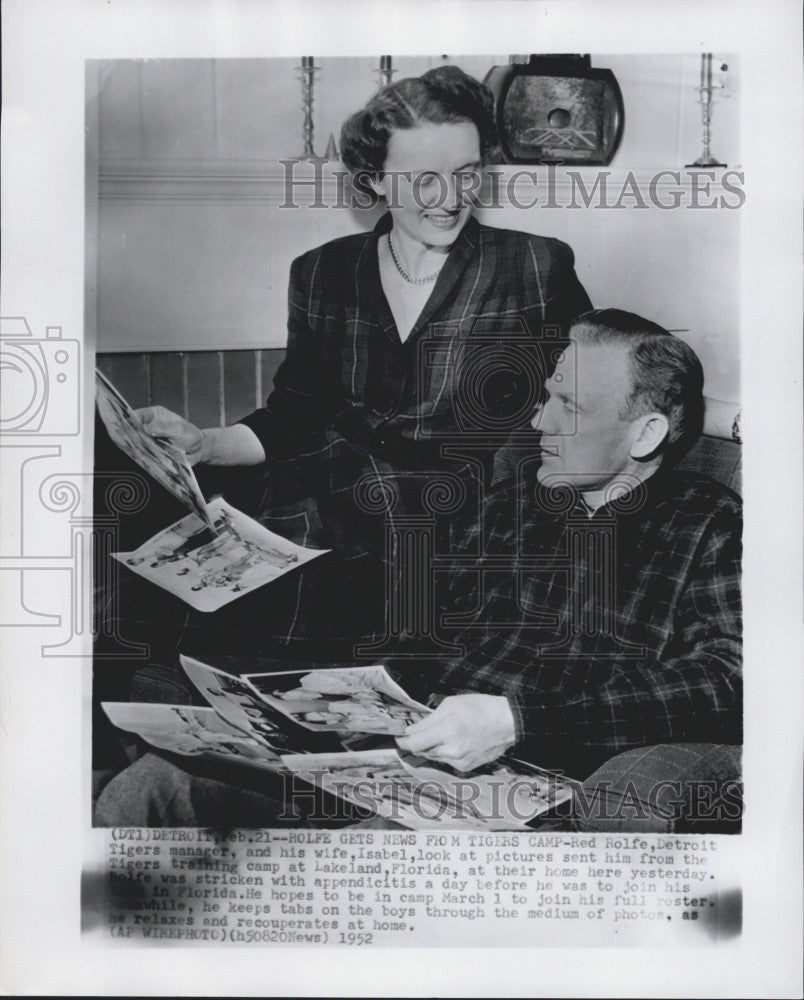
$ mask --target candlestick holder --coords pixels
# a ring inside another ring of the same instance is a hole
[[[313,143],[314,126],[313,122],[314,78],[319,69],[314,63],[314,57],[303,56],[301,60],[301,65],[295,68],[300,71],[302,91],[303,123],[303,151],[299,159],[316,158]]]
[[[379,85],[381,89],[391,84],[393,77],[397,71],[393,69],[392,62],[392,57],[389,55],[381,55],[379,66],[376,71]]]
[[[339,155],[335,138],[333,133],[331,133],[323,156],[323,159],[329,162],[337,162],[339,159]]]
[[[700,95],[701,109],[701,118],[703,129],[703,152],[692,164],[686,164],[686,168],[727,167],[725,163],[721,162],[711,154],[710,145],[711,110],[713,90],[723,89],[712,83],[712,53],[703,53],[701,59],[701,73],[700,84],[697,89]]]

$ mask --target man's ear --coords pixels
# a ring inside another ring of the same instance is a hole
[[[654,454],[664,441],[669,431],[669,423],[665,415],[654,412],[639,417],[633,423],[630,456],[635,459],[645,459]]]

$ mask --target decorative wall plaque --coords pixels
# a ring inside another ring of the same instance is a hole
[[[624,124],[624,107],[621,91],[612,70],[592,68],[589,55],[531,55],[526,63],[518,62],[492,68],[484,80],[494,94],[503,159],[506,163],[564,163],[580,165],[609,165],[621,141]]]

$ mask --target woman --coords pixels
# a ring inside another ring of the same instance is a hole
[[[357,187],[384,201],[388,210],[373,231],[336,240],[303,255],[291,265],[287,354],[266,405],[234,426],[201,430],[157,406],[140,411],[147,430],[182,447],[193,461],[219,465],[268,465],[266,489],[255,505],[264,521],[281,533],[302,540],[293,523],[304,524],[304,543],[376,549],[383,546],[383,517],[365,510],[354,488],[367,474],[387,481],[399,496],[395,512],[420,510],[421,473],[449,471],[466,477],[466,462],[443,458],[440,446],[464,439],[496,446],[507,431],[526,426],[551,362],[541,335],[546,327],[548,342],[565,336],[571,319],[591,306],[574,272],[572,250],[556,240],[482,226],[471,216],[483,166],[498,153],[492,97],[487,88],[455,67],[443,67],[387,87],[344,124],[341,137],[342,157]]]

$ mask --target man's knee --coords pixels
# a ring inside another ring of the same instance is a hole
[[[579,829],[591,832],[635,832],[656,833],[682,831],[699,832],[739,832],[742,813],[741,750],[739,746],[707,744],[668,744],[630,750],[613,757],[584,781],[576,796],[575,820]]]
[[[217,829],[286,827],[320,825],[341,826],[356,819],[346,803],[331,798],[307,783],[288,798],[288,789],[283,775],[269,771],[250,776],[256,787],[233,784],[226,765],[190,758],[180,766],[156,754],[148,753],[106,784],[97,801],[94,818],[95,825],[101,827],[195,827]]]
[[[155,754],[147,753],[111,780],[102,791],[95,806],[94,825],[101,827],[126,826],[140,827],[155,826],[192,826],[197,822],[192,810],[191,777],[187,772]]]

